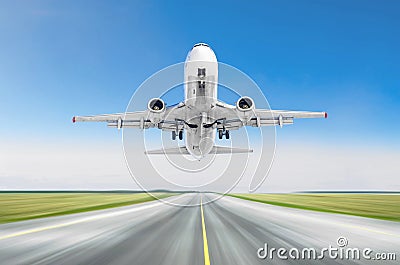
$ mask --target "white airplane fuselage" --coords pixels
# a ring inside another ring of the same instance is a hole
[[[202,125],[209,123],[212,119],[209,117],[212,107],[217,103],[218,71],[218,64],[216,56],[212,49],[206,44],[200,43],[195,45],[189,53],[185,62],[184,76],[185,84],[185,104],[190,110],[187,114],[187,122],[191,124],[196,124],[198,128],[186,128],[186,135],[185,139],[187,150],[192,156],[200,158],[210,153],[214,145],[216,133],[216,129],[212,127],[206,128]]]

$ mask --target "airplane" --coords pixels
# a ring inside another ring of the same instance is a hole
[[[182,140],[185,131],[185,146],[146,151],[145,153],[150,155],[161,154],[173,154],[190,155],[199,160],[210,154],[251,153],[251,149],[224,147],[215,145],[215,140],[217,133],[219,139],[230,139],[230,131],[239,129],[244,126],[251,126],[255,127],[293,124],[293,120],[299,118],[327,118],[327,112],[294,111],[261,109],[255,109],[254,100],[247,96],[241,96],[234,106],[218,100],[217,96],[218,78],[218,63],[215,53],[207,43],[196,43],[189,52],[185,61],[184,80],[184,101],[176,105],[167,106],[161,98],[153,98],[148,101],[147,110],[132,112],[87,116],[76,116],[72,118],[73,123],[78,122],[107,122],[109,127],[120,128],[136,128],[141,129],[156,128],[166,131],[170,131],[173,140]]]

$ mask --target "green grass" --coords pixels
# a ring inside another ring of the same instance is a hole
[[[153,197],[145,193],[127,193],[123,194],[119,193],[61,193],[0,193],[0,223],[4,223],[54,216],[77,213],[116,207],[125,206],[155,200]],[[164,198],[175,195],[171,193],[156,193],[157,197]]]
[[[353,215],[400,222],[400,195],[380,194],[230,194],[228,195],[242,199],[244,199],[279,206],[324,212]]]

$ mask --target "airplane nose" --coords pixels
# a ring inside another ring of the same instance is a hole
[[[217,61],[216,56],[212,49],[207,45],[201,44],[203,45],[195,45],[189,53],[187,59],[187,61],[193,62],[198,61],[206,61],[215,62]]]

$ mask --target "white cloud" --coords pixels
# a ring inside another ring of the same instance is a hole
[[[60,144],[48,143],[44,144],[30,143],[28,144],[4,144],[5,147],[0,154],[0,188],[5,189],[105,189],[127,189],[137,187],[129,176],[124,160],[121,145],[87,144]]]
[[[0,189],[7,189],[135,189],[137,186],[131,178],[125,163],[121,145],[115,144],[103,144],[83,143],[71,145],[66,143],[58,144],[40,144],[36,143],[24,144],[9,144],[2,144],[2,151],[0,155]],[[400,152],[378,148],[369,148],[342,146],[331,146],[293,145],[278,145],[274,163],[267,179],[257,192],[280,192],[314,190],[400,190],[400,182],[398,164],[400,160]],[[251,176],[245,176],[235,191],[248,191]]]
[[[375,147],[373,148],[342,146],[318,146],[308,145],[282,146],[278,145],[274,164],[267,180],[262,187],[261,191],[296,191],[321,190],[400,190],[400,183],[398,163],[400,160],[400,152],[388,149]]]

